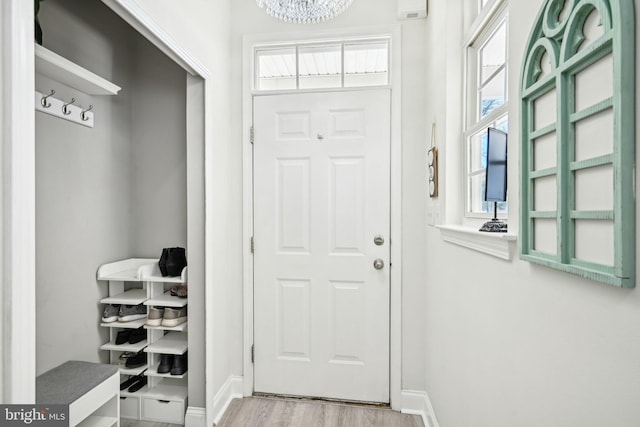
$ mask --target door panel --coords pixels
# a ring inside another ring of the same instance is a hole
[[[331,158],[329,174],[331,181],[329,203],[329,235],[331,240],[330,249],[330,255],[336,256],[341,254],[364,255],[364,225],[365,221],[364,192],[364,158],[339,159]]]
[[[254,291],[255,391],[259,392],[377,402],[389,402],[389,350],[390,110],[390,90],[363,91],[260,96],[254,98],[254,239]],[[375,235],[385,235],[385,243],[379,247],[373,243]],[[372,267],[375,259],[383,260],[385,266],[379,270]]]
[[[282,254],[289,253],[309,253],[309,216],[310,210],[309,201],[309,169],[310,161],[306,159],[278,159],[278,169],[277,173],[278,185],[276,193],[277,219],[277,231],[278,253]]]

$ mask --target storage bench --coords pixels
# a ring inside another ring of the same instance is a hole
[[[60,404],[69,405],[69,426],[82,426],[119,427],[119,371],[117,366],[80,361],[69,361],[42,374],[36,378],[36,404]]]

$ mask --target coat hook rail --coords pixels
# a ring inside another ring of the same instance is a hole
[[[86,127],[94,128],[94,119],[93,104],[85,109],[80,106],[74,105],[77,99],[73,98],[68,102],[52,97],[56,92],[53,89],[49,95],[45,95],[37,91],[35,93],[35,106],[36,110]]]

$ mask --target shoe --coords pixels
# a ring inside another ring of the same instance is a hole
[[[126,380],[120,384],[120,390],[123,390],[129,387],[139,380],[139,378],[143,375],[140,375],[136,376],[131,376]]]
[[[126,364],[126,362],[129,358],[134,356],[136,353],[126,351],[120,354],[119,357],[120,364]]]
[[[144,330],[141,326],[140,328],[132,330],[129,338],[128,341],[129,344],[135,344],[142,341],[147,339],[147,335],[146,330]]]
[[[119,331],[117,334],[115,342],[116,345],[120,345],[128,342],[130,338],[132,333],[132,329],[124,329],[126,330]]]
[[[147,312],[146,307],[142,304],[137,305],[121,305],[120,307],[118,321],[123,322],[127,322],[144,318],[147,316]]]
[[[174,285],[170,290],[170,294],[173,296],[177,296],[181,298],[187,298],[188,289],[186,285]]]
[[[167,261],[169,252],[169,248],[163,248],[161,255],[161,256],[158,263],[161,274],[164,277],[168,276],[168,274],[166,266]]]
[[[102,316],[102,322],[107,323],[114,322],[118,320],[119,314],[120,304],[105,304]]]
[[[167,327],[174,327],[182,323],[187,321],[187,307],[185,306],[178,309],[170,308],[166,308],[164,314],[161,325]]]
[[[144,387],[147,383],[147,377],[142,375],[136,378],[138,378],[138,379],[134,384],[129,387],[128,392],[134,393]]]
[[[183,375],[187,370],[187,366],[188,362],[187,351],[183,355],[175,355],[173,365],[171,369],[171,375]]]
[[[126,359],[125,367],[130,368],[137,368],[143,366],[147,363],[147,360],[146,353],[142,352],[140,352]]]
[[[168,276],[181,276],[183,268],[187,266],[186,253],[185,249],[180,247],[173,248],[168,248],[168,255],[166,263],[166,270]]]
[[[161,307],[150,307],[145,324],[149,326],[160,326],[161,324],[165,309]]]
[[[157,371],[158,374],[162,374],[169,373],[172,369],[172,367],[174,363],[174,355],[166,354],[161,354],[160,357],[160,362],[158,366]]]

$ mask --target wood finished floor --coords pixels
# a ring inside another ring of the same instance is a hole
[[[120,427],[183,427],[180,425],[173,424],[154,422],[138,421],[136,420],[120,419]]]
[[[318,401],[256,397],[233,400],[217,427],[356,427],[425,427],[420,416],[402,414],[389,409],[355,405],[340,404]]]

